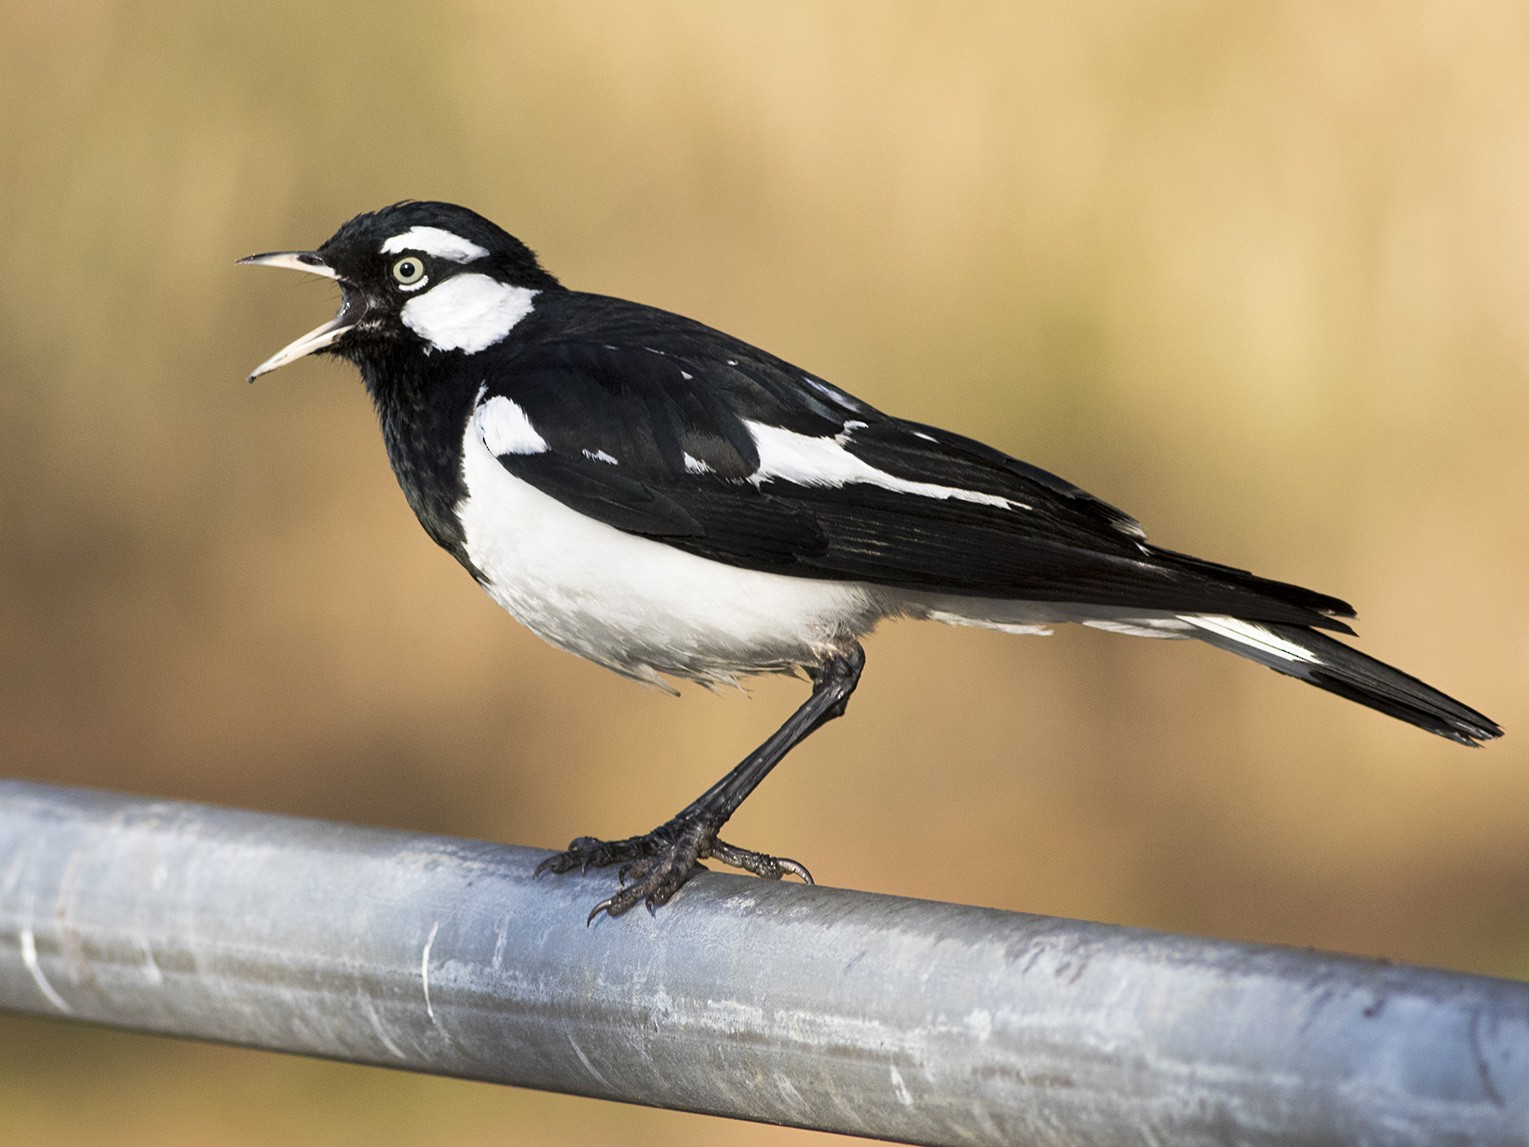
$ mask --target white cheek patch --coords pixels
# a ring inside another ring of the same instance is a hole
[[[901,478],[876,468],[845,449],[843,439],[856,424],[852,423],[839,437],[813,437],[752,421],[745,421],[746,426],[755,443],[760,458],[759,469],[748,479],[755,484],[776,479],[812,486],[841,486],[857,483],[869,484],[897,492],[945,500],[952,499],[1008,509],[1029,509],[1024,505],[990,493]]]
[[[502,341],[519,321],[531,312],[537,291],[502,283],[486,275],[468,273],[457,275],[405,303],[400,314],[403,323],[437,350],[460,350],[470,355]]]
[[[479,245],[443,229],[429,226],[415,226],[400,234],[392,236],[383,243],[380,249],[384,255],[409,251],[418,252],[451,262],[465,263],[486,257],[490,252]]]
[[[546,452],[549,448],[547,443],[534,428],[524,410],[510,399],[496,395],[480,406],[474,417],[480,438],[495,457],[518,454],[534,454]]]

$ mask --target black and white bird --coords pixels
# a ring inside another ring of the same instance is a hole
[[[1354,611],[1339,599],[1150,545],[1134,519],[1056,476],[961,435],[889,416],[814,375],[708,326],[652,307],[564,288],[521,242],[475,212],[443,202],[405,202],[351,219],[317,250],[254,255],[241,262],[296,269],[336,280],[344,295],[338,315],[261,363],[250,379],[317,352],[354,362],[378,413],[393,471],[424,528],[514,617],[547,641],[637,680],[666,687],[666,677],[714,685],[761,673],[805,673],[813,692],[777,732],[674,818],[643,836],[608,842],[581,836],[541,866],[556,872],[620,863],[623,886],[589,914],[665,904],[707,857],[766,877],[809,876],[799,863],[732,846],[717,837],[728,817],[795,744],[844,710],[865,662],[859,641],[884,619],[906,617],[1031,634],[1068,621],[1135,636],[1198,639],[1468,746],[1501,735],[1495,722],[1433,688],[1333,639]]]

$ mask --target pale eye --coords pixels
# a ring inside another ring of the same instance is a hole
[[[404,286],[417,285],[425,277],[426,269],[423,260],[417,256],[406,256],[396,260],[391,269],[392,275],[396,282]]]

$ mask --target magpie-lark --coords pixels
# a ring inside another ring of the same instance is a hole
[[[344,293],[339,315],[262,362],[250,380],[311,353],[336,354],[356,364],[378,413],[392,469],[423,527],[511,614],[547,641],[637,680],[668,688],[666,676],[715,686],[759,673],[805,673],[813,692],[777,732],[675,817],[646,835],[610,842],[580,836],[537,871],[621,864],[622,887],[589,914],[665,904],[706,857],[767,877],[810,876],[801,864],[725,844],[717,831],[791,747],[843,711],[864,666],[860,639],[885,618],[909,617],[1030,634],[1067,621],[1140,637],[1196,638],[1468,746],[1501,735],[1495,722],[1428,685],[1334,640],[1354,611],[1339,599],[1150,545],[1134,519],[1054,475],[952,432],[891,417],[812,374],[721,332],[663,310],[563,287],[522,243],[473,211],[441,202],[406,202],[351,219],[317,250],[254,255],[241,262],[297,269],[336,280]]]

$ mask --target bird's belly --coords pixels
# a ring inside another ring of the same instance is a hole
[[[872,628],[885,612],[878,591],[866,585],[786,576],[725,565],[606,525],[573,510],[507,472],[469,426],[464,442],[463,469],[468,494],[457,507],[469,557],[483,576],[486,592],[523,624],[548,641],[625,674],[657,683],[658,672],[705,682],[724,682],[745,674],[786,671],[818,662],[825,651]]]

